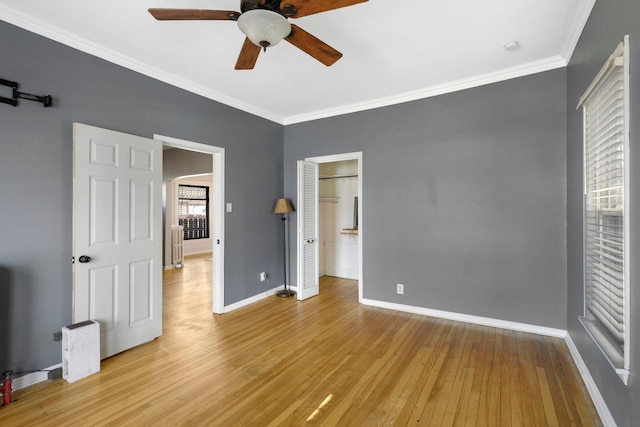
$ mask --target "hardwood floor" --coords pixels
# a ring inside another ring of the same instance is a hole
[[[415,425],[436,426],[584,426],[601,425],[563,340],[478,326],[358,305],[355,281],[323,277],[320,295],[304,302],[274,296],[224,315],[211,315],[210,261],[203,257],[189,258],[184,269],[164,273],[164,335],[155,341],[104,360],[101,372],[72,384],[59,380],[43,383],[15,392],[12,405],[0,408],[0,426],[140,426],[189,425],[220,426],[393,426]]]

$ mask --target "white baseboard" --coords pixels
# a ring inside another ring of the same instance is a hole
[[[359,275],[359,271],[356,267],[356,269],[340,267],[336,267],[332,269],[328,267],[325,271],[325,275],[341,278],[351,279],[354,280],[358,280]]]
[[[564,338],[568,335],[566,330],[503,320],[459,313],[445,311],[394,303],[368,299],[363,299],[361,304],[382,308],[445,319],[504,329],[560,338]]]
[[[605,427],[615,427],[616,423],[598,388],[574,342],[568,333],[565,340],[575,363],[589,393],[602,422]]]
[[[186,258],[190,256],[202,255],[203,254],[212,253],[211,246],[213,245],[210,243],[208,248],[203,250],[199,250],[190,252],[187,253],[185,250],[184,255],[185,259]]]
[[[254,296],[246,299],[224,307],[224,314],[229,312],[259,301],[268,297],[276,294],[280,290],[284,289],[284,285],[281,285]]]
[[[13,379],[12,384],[12,390],[18,390],[46,380],[48,379],[48,371],[56,369],[62,367],[62,363],[54,365],[37,372],[33,372]]]

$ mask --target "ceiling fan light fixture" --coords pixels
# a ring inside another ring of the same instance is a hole
[[[269,47],[277,44],[291,33],[291,25],[285,17],[276,12],[263,9],[254,9],[244,13],[239,17],[237,21],[239,29],[247,36],[252,43],[265,49]]]

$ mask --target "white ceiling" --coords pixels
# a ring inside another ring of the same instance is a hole
[[[325,66],[285,41],[261,54],[253,71],[238,71],[233,68],[245,37],[233,21],[157,21],[147,12],[148,8],[183,8],[240,10],[240,0],[112,0],[108,1],[68,0],[0,0],[0,19],[152,77],[281,124],[290,124],[408,101],[565,66],[568,62],[595,0],[373,0],[348,7],[290,20],[345,55],[331,67]],[[521,48],[508,52],[502,47],[510,41],[518,41]]]

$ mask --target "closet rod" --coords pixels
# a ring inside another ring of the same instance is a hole
[[[358,175],[356,174],[354,175],[342,175],[319,177],[320,180],[331,179],[338,179],[345,178],[358,177]]]

